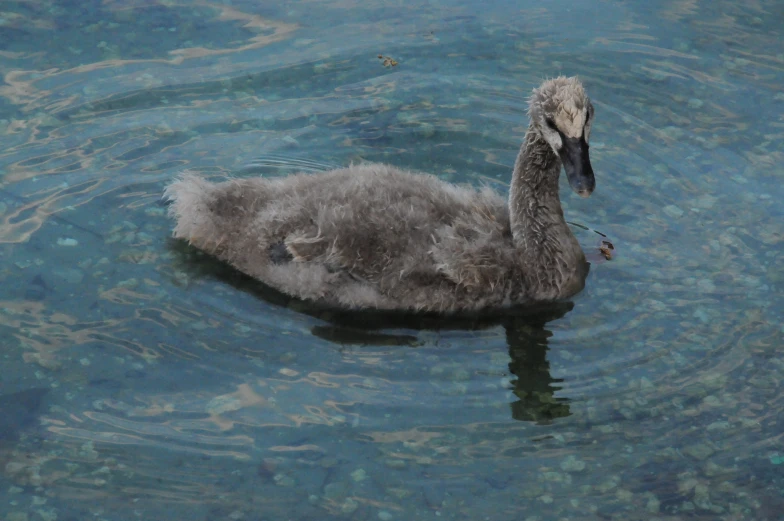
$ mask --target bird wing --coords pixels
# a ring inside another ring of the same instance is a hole
[[[452,225],[442,227],[436,232],[430,254],[438,271],[454,283],[469,290],[473,288],[492,288],[504,282],[511,272],[510,268],[514,266],[514,255],[507,236],[508,230],[502,223],[481,212],[460,215]]]

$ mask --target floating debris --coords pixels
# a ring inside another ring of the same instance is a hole
[[[615,247],[610,241],[602,239],[599,246],[599,250],[606,260],[612,260],[614,253]]]
[[[393,67],[397,66],[399,62],[393,58],[388,56],[385,56],[381,54],[379,54],[377,59],[383,60],[382,63],[385,67]]]

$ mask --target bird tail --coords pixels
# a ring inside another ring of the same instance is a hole
[[[213,253],[219,246],[222,238],[219,229],[219,220],[214,212],[217,185],[206,180],[201,176],[193,172],[187,171],[178,176],[175,180],[165,188],[163,198],[170,203],[168,213],[176,222],[173,234],[175,238],[184,239],[201,249]]]

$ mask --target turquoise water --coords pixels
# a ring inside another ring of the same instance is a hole
[[[229,520],[417,519],[498,520],[779,520],[784,512],[784,296],[784,191],[781,187],[784,159],[784,4],[774,1],[484,2],[414,1],[171,2],[162,0],[6,1],[0,5],[0,367],[0,520]],[[455,182],[488,183],[504,193],[527,123],[525,99],[543,77],[579,74],[596,108],[591,154],[598,189],[584,201],[562,186],[565,211],[586,248],[594,247],[600,230],[616,244],[617,258],[593,267],[586,288],[572,303],[530,315],[493,316],[464,320],[319,311],[293,302],[170,238],[172,224],[160,199],[163,186],[185,168],[216,174],[279,175],[369,159],[432,172]]]

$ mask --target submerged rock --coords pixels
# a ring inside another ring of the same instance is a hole
[[[35,388],[0,396],[0,442],[7,441],[16,441],[21,433],[36,426],[43,397],[48,393],[48,389],[42,388]]]

